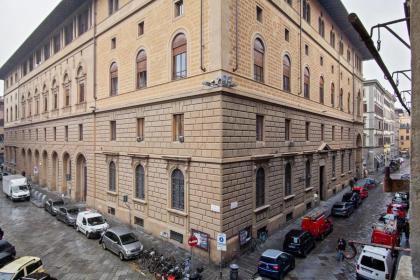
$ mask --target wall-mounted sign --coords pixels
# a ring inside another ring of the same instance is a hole
[[[220,251],[225,251],[227,250],[226,241],[226,234],[224,233],[218,233],[217,236],[217,250]]]
[[[202,232],[192,229],[192,235],[193,235],[198,239],[198,243],[196,246],[196,247],[206,251],[210,250],[209,249],[209,235],[203,232]]]
[[[240,247],[246,246],[251,240],[252,237],[251,230],[252,229],[250,225],[249,227],[248,227],[244,229],[239,231],[238,235],[239,239],[239,243]]]
[[[211,211],[218,213],[220,213],[220,206],[212,204],[211,205]]]

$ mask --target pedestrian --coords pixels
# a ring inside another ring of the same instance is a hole
[[[2,240],[4,233],[2,229],[1,228],[0,226],[0,240]]]
[[[410,228],[409,223],[410,222],[406,221],[404,227],[404,231],[405,237],[407,241],[409,240]]]
[[[344,259],[344,252],[346,248],[346,242],[343,238],[339,238],[337,242],[337,246],[336,251],[337,249],[337,253],[336,257],[337,261],[343,261]]]

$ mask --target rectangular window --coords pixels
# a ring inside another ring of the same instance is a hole
[[[116,141],[116,121],[110,121],[110,140],[112,141]]]
[[[321,124],[321,141],[324,141],[324,124]]]
[[[323,56],[320,56],[320,65],[323,66]]]
[[[291,213],[286,214],[286,222],[288,222],[292,220],[293,218],[293,212],[289,212]]]
[[[134,224],[140,226],[140,227],[144,227],[144,219],[140,218],[136,216],[134,216]]]
[[[36,64],[39,65],[41,62],[41,49],[40,49],[36,51],[35,56],[36,60]]]
[[[56,141],[56,127],[53,127],[53,140]]]
[[[140,36],[144,34],[144,21],[143,21],[139,23],[138,26],[138,36]]]
[[[305,44],[305,55],[309,55],[309,46]]]
[[[336,155],[332,156],[332,178],[335,178],[336,176],[336,156],[334,156]]]
[[[64,129],[64,141],[67,142],[68,142],[68,126],[65,126]]]
[[[79,103],[81,103],[85,102],[85,86],[83,82],[82,82],[80,83],[79,84]]]
[[[184,14],[184,5],[183,0],[179,0],[175,2],[175,17],[176,17],[180,16]]]
[[[50,56],[50,42],[47,42],[49,43],[45,44],[43,49],[44,51],[44,60],[47,60]]]
[[[65,102],[64,100],[65,104],[64,103],[65,107],[70,106],[70,89],[71,88],[67,87],[64,89],[65,93]]]
[[[36,129],[36,141],[40,140],[39,139],[39,138],[38,135],[39,137],[38,133],[38,129]]]
[[[184,114],[175,114],[177,115],[173,115],[173,141],[185,142],[184,141]]]
[[[341,134],[340,137],[342,141],[343,139],[343,137],[344,129],[345,128],[341,127]]]
[[[351,130],[352,129],[348,128],[348,139],[351,139]]]
[[[310,122],[306,122],[305,125],[305,140],[308,141],[310,140],[310,135],[309,137],[310,129]]]
[[[288,141],[290,140],[290,123],[291,123],[290,119],[285,119],[285,140]]]
[[[109,15],[111,15],[117,11],[118,9],[118,0],[110,0],[108,1],[109,9]]]
[[[108,214],[113,215],[115,215],[115,208],[111,207],[108,207]]]
[[[48,129],[44,128],[44,141],[47,141],[47,130]]]
[[[263,18],[263,11],[261,7],[257,6],[256,9],[256,17],[257,21],[262,22]]]
[[[67,45],[73,41],[73,22],[72,22],[64,27],[64,31],[65,45]]]
[[[290,38],[290,31],[286,28],[284,32],[284,35],[285,41],[289,42]]]
[[[260,115],[257,115],[256,118],[256,141],[263,141],[264,137],[264,116]]]
[[[144,118],[137,118],[137,141],[139,142],[144,140]]]
[[[335,126],[332,126],[332,141],[335,141]]]
[[[344,159],[345,157],[344,150],[341,155],[341,174],[344,174]]]
[[[60,33],[59,33],[54,36],[53,37],[53,48],[54,54],[58,52],[59,51],[61,47],[61,43],[60,40],[61,38]]]
[[[90,10],[85,10],[80,14],[78,16],[78,36],[80,36],[88,30],[89,11]]]
[[[400,140],[404,140],[404,136],[402,136],[401,135]]]
[[[111,39],[111,49],[115,49],[116,47],[116,38],[115,37]]]
[[[409,140],[410,136],[409,138],[409,135],[406,135],[406,140]]]
[[[183,235],[177,232],[171,230],[170,233],[170,239],[174,240],[182,244],[183,242]]]
[[[83,141],[83,124],[79,124],[79,141]]]

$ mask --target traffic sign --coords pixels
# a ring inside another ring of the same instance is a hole
[[[217,250],[221,251],[225,251],[227,250],[226,245],[226,234],[224,233],[218,233],[217,236]]]
[[[195,235],[191,235],[188,240],[188,242],[189,246],[194,247],[196,247],[198,244],[198,240],[196,236]]]

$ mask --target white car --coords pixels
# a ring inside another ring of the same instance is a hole
[[[75,226],[76,230],[81,232],[86,235],[87,238],[96,237],[100,237],[103,232],[109,228],[109,225],[100,213],[92,211],[88,210],[90,211],[85,211],[78,213]]]
[[[362,247],[363,248],[358,260],[356,268],[356,278],[359,279],[385,280],[391,279],[393,272],[394,265],[395,259],[393,258],[391,250],[379,247],[371,246],[367,245]]]

